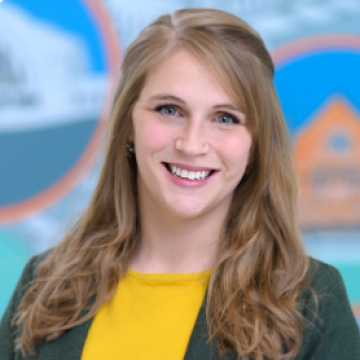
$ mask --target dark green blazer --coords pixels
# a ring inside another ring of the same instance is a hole
[[[311,285],[319,297],[318,316],[314,318],[315,305],[310,292],[306,291],[302,294],[303,304],[303,311],[306,321],[301,348],[295,360],[360,360],[360,337],[359,328],[351,309],[341,277],[335,268],[315,260],[311,260],[312,268],[316,269]],[[23,360],[24,358],[19,350],[15,349],[14,341],[19,330],[11,326],[11,321],[22,298],[30,282],[34,277],[37,266],[44,259],[44,254],[32,258],[25,268],[11,300],[0,324],[0,360]],[[83,348],[92,320],[90,320],[66,332],[54,341],[44,343],[37,348],[37,355],[26,357],[27,360],[80,360]],[[217,356],[217,345],[207,343],[207,331],[204,306],[202,306],[192,333],[185,356],[184,360],[235,360],[238,355],[234,352],[221,358]],[[141,346],[141,338],[138,345]]]

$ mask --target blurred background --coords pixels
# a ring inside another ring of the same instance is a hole
[[[130,43],[147,24],[161,14],[185,7],[201,7],[221,9],[241,17],[259,32],[273,56],[277,68],[275,82],[294,147],[295,162],[300,182],[300,225],[306,248],[309,254],[338,268],[344,279],[354,312],[360,325],[360,55],[360,0],[166,0],[65,0],[55,2],[36,0],[3,0],[0,4],[0,317],[3,312],[24,266],[30,257],[53,246],[60,240],[73,218],[85,208],[95,187],[101,166],[102,142],[108,116],[108,110],[122,54]]]

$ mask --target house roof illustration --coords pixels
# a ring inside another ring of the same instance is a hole
[[[333,99],[309,125],[305,127],[295,140],[295,164],[299,180],[300,197],[299,201],[300,211],[300,224],[304,227],[327,227],[360,226],[360,118],[356,111],[344,99]]]

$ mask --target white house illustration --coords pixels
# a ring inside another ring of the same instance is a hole
[[[96,121],[103,107],[105,93],[108,81],[105,75],[97,75],[91,72],[90,65],[90,60],[87,47],[80,37],[60,29],[49,23],[39,21],[19,7],[5,2],[0,6],[0,132],[10,132],[41,128],[87,120]]]

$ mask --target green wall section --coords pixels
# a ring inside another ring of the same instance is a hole
[[[30,251],[21,246],[18,241],[5,233],[0,231],[0,318],[5,310],[9,300],[20,277],[23,269],[30,257]]]

